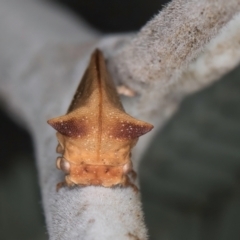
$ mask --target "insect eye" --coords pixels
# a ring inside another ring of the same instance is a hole
[[[59,144],[58,143],[56,150],[57,153],[63,154],[64,150],[62,146]]]
[[[69,162],[64,159],[65,158],[59,157],[58,157],[56,162],[57,168],[65,172],[65,173],[69,173],[70,171],[70,166]]]
[[[126,163],[123,167],[123,173],[126,174],[127,174],[132,171],[132,164],[133,163],[130,162]]]

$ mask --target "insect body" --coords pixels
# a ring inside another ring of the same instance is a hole
[[[58,188],[65,185],[69,186],[78,185],[86,186],[91,185],[98,185],[106,187],[112,187],[117,185],[124,186],[132,186],[136,188],[131,182],[128,174],[135,174],[132,168],[131,155],[131,151],[140,136],[150,131],[153,127],[151,124],[135,119],[125,112],[121,103],[114,84],[109,75],[106,66],[104,58],[100,50],[95,50],[91,57],[90,63],[77,90],[73,100],[66,115],[58,117],[48,120],[48,123],[57,130],[57,138],[59,143],[57,147],[57,152],[63,155],[57,158],[57,167],[66,173],[65,182],[58,184]]]

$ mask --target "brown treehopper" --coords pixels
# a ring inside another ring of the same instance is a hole
[[[53,128],[57,130],[57,138],[59,143],[57,147],[57,152],[63,155],[57,158],[56,167],[66,173],[65,182],[57,184],[57,189],[64,185],[71,186],[78,185],[82,186],[97,185],[107,187],[112,187],[117,185],[124,186],[131,186],[135,189],[137,189],[135,185],[130,181],[129,175],[135,176],[135,172],[132,168],[131,155],[131,150],[135,145],[140,136],[150,131],[153,127],[151,124],[135,119],[125,112],[121,103],[115,86],[107,70],[106,64],[101,50],[95,50],[91,57],[89,65],[78,88],[66,115],[58,117],[48,120],[48,122]]]

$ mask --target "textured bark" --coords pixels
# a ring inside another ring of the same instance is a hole
[[[112,61],[113,65],[117,66],[115,70],[119,80],[120,81],[134,88],[138,87],[139,92],[145,92],[145,89],[141,87],[143,83],[148,84],[158,82],[161,84],[161,90],[164,91],[169,85],[173,83],[182,71],[193,59],[197,57],[200,52],[208,41],[217,34],[222,27],[240,10],[240,1],[232,0],[228,1],[220,0],[214,0],[210,1],[206,0],[201,1],[193,0],[175,0],[168,4],[165,9],[161,12],[145,25],[133,40]]]

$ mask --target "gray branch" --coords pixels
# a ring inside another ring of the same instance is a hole
[[[34,138],[41,191],[50,239],[95,239],[99,240],[122,239],[147,239],[147,233],[143,218],[139,194],[135,194],[130,188],[115,188],[91,187],[69,189],[65,188],[56,193],[55,185],[63,179],[63,175],[55,167],[55,149],[57,144],[54,131],[46,124],[46,120],[65,113],[89,59],[92,50],[97,46],[103,50],[108,61],[108,65],[116,82],[124,84],[137,92],[137,96],[130,98],[124,97],[122,100],[127,111],[134,116],[160,126],[172,113],[183,97],[190,92],[202,88],[233,67],[238,63],[240,54],[236,54],[226,70],[211,75],[211,69],[205,70],[205,74],[199,74],[199,64],[212,57],[210,53],[217,54],[213,51],[219,43],[226,41],[226,36],[230,39],[237,38],[233,33],[239,22],[239,17],[230,21],[240,8],[240,1],[175,0],[145,26],[132,41],[130,35],[122,36],[105,37],[99,41],[99,35],[83,23],[79,23],[68,14],[60,9],[39,1],[21,0],[0,0],[0,32],[0,67],[1,77],[0,92],[6,108],[12,115],[15,121],[25,125],[31,132]],[[154,132],[141,140],[135,149],[134,164],[135,169],[143,152]],[[230,49],[229,45],[218,54],[223,55]],[[227,35],[223,36],[225,32],[231,30],[232,35]],[[207,79],[205,83],[199,84],[203,78]],[[220,65],[215,61],[215,70]]]
[[[240,1],[232,0],[227,1],[221,0],[211,0],[213,1],[204,0],[200,1],[196,0],[174,0],[161,12],[144,26],[134,39],[112,60],[112,65],[116,66],[115,70],[118,80],[136,89],[141,93],[146,91],[142,87],[143,83],[147,84],[157,82],[161,85],[162,92],[171,84],[172,84],[183,70],[203,49],[210,39],[216,35],[219,31],[240,9]]]

